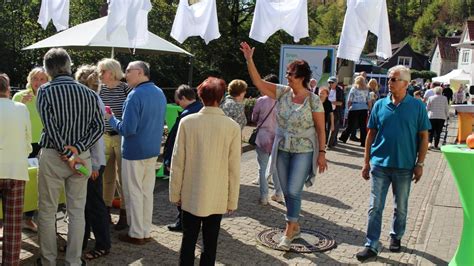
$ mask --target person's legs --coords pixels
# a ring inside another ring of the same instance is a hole
[[[391,181],[391,173],[390,168],[388,168],[377,166],[371,166],[370,176],[371,180],[370,206],[368,211],[367,240],[365,246],[369,248],[377,254],[380,250],[380,246],[379,242],[381,231],[382,220],[382,216],[385,204],[386,197]]]
[[[285,197],[287,209],[287,215],[286,220],[292,222],[298,222],[300,214],[301,208],[301,195],[304,184],[312,169],[313,152],[308,152],[306,153],[291,153],[290,158],[287,185],[287,193]]]
[[[38,177],[38,233],[41,256],[41,261],[43,265],[55,265],[57,256],[56,223],[56,214],[60,192],[64,186],[64,177],[73,175],[72,171],[59,157],[57,152],[52,149],[42,149],[39,160]],[[82,241],[83,234],[81,237],[81,245]]]
[[[286,202],[288,195],[288,177],[289,173],[290,157],[290,153],[284,151],[278,150],[278,155],[276,159],[276,169],[279,181]]]
[[[333,112],[334,116],[334,132],[332,132],[332,133],[329,140],[328,147],[334,147],[336,144],[337,146],[337,137],[339,132],[340,124],[340,112],[336,111]]]
[[[107,160],[106,166],[104,171],[103,182],[103,198],[105,203],[107,207],[112,207],[112,202],[114,198],[116,187],[116,174],[118,170],[116,165],[117,159],[115,155],[114,148],[113,137],[108,135],[104,135],[105,151],[106,156]]]
[[[85,219],[84,215],[85,211],[85,206],[87,194],[87,183],[89,176],[75,175],[69,175],[65,180],[65,189],[67,214],[69,218],[66,253],[65,257],[66,265],[81,265],[81,259],[85,225]],[[86,163],[85,167],[91,172],[91,160],[89,151],[85,151],[80,156]]]
[[[195,248],[201,226],[201,218],[183,210],[182,218],[183,228],[183,234],[180,252],[180,265],[194,265],[195,253]]]
[[[429,143],[431,144],[433,142],[434,134],[433,128],[435,127],[435,123],[434,119],[429,119],[431,124],[431,129],[429,129]]]
[[[257,146],[256,149],[257,156],[257,160],[259,165],[259,175],[260,197],[260,201],[263,205],[264,204],[268,203],[268,183],[266,179],[266,175],[265,174],[269,158],[269,154],[267,153],[261,148]]]
[[[88,223],[94,234],[95,240],[95,250],[103,250],[105,251],[111,249],[111,243],[109,225],[107,210],[104,202],[102,196],[102,182],[103,167],[99,171],[99,175],[96,180],[89,179],[88,184],[87,198],[86,207],[86,224]]]
[[[21,238],[24,193],[25,181],[6,179],[2,179],[0,182],[0,188],[2,189],[4,214],[3,242],[2,265],[13,265],[15,266],[20,264]]]
[[[434,131],[434,147],[438,148],[439,143],[442,131],[444,126],[445,120],[443,119],[433,119],[434,123],[434,126],[432,130]]]
[[[406,221],[408,209],[408,201],[412,179],[413,174],[413,170],[403,169],[395,169],[392,175],[392,190],[394,197],[394,214],[392,222],[392,230],[390,234],[392,238],[399,240],[402,238],[405,232],[406,225]]]
[[[121,198],[120,203],[120,213],[118,222],[115,226],[115,230],[123,230],[128,226],[127,222],[126,205],[126,198],[124,195],[123,189],[122,166],[121,143],[121,136],[117,135],[113,137],[113,150],[116,160],[117,170],[117,174],[118,178],[116,180],[116,187]]]
[[[130,160],[122,159],[123,190],[126,204],[127,214],[127,220],[130,227],[128,234],[131,237],[140,239],[144,239],[144,223],[143,219],[144,215],[143,202],[143,189],[144,165],[142,160]]]
[[[220,225],[222,218],[222,214],[214,214],[216,215],[211,215],[202,219],[203,243],[203,250],[200,261],[200,265],[204,265],[209,266],[215,265],[217,245],[218,236],[219,236]]]
[[[153,192],[154,190],[156,177],[155,172],[155,168],[157,157],[153,157],[142,161],[144,165],[143,190],[143,230],[144,238],[149,238],[150,236],[152,224],[153,204]]]
[[[361,146],[365,146],[365,144],[367,133],[367,124],[368,110],[359,110],[358,113],[358,125],[360,129],[360,138]]]
[[[349,111],[348,114],[348,124],[346,128],[342,133],[339,139],[340,140],[343,142],[346,142],[350,135],[356,128],[358,124],[358,119],[357,115],[358,115],[357,111]]]

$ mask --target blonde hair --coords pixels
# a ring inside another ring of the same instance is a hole
[[[246,91],[248,86],[246,82],[242,80],[238,79],[235,79],[230,82],[228,86],[228,92],[231,96],[235,97]]]
[[[379,87],[379,85],[376,79],[372,78],[372,80],[371,78],[367,84],[367,86],[375,91],[378,91]]]
[[[31,89],[33,88],[31,86],[32,80],[36,75],[41,73],[45,75],[46,76],[48,81],[50,80],[50,78],[46,71],[43,67],[34,67],[29,73],[27,77],[27,83],[26,88]]]
[[[362,76],[357,76],[354,81],[355,87],[358,89],[363,89],[363,90],[367,89],[365,81],[365,78]]]
[[[329,97],[329,93],[330,93],[328,88],[323,86],[324,87],[320,87],[319,90],[319,94],[323,91],[325,91]]]
[[[109,58],[105,58],[105,59],[100,60],[97,65],[98,69],[101,70],[106,70],[111,71],[112,75],[112,78],[118,81],[124,78],[124,74],[122,71],[121,65],[117,60]]]
[[[95,91],[97,91],[98,87],[98,78],[97,67],[92,65],[81,65],[77,70],[75,74],[75,79],[80,83],[86,86]]]

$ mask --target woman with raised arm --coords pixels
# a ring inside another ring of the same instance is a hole
[[[253,83],[261,93],[278,101],[276,109],[277,119],[277,130],[270,160],[270,174],[277,175],[280,181],[287,207],[286,220],[286,228],[278,246],[279,249],[288,251],[293,240],[300,237],[300,226],[298,222],[301,208],[301,194],[304,185],[309,186],[313,184],[317,170],[322,174],[327,168],[325,156],[325,128],[324,111],[321,101],[317,95],[307,90],[308,84],[312,73],[307,62],[303,60],[295,60],[287,66],[286,75],[288,86],[276,84],[262,80],[253,61],[253,55],[255,48],[251,48],[246,42],[242,42],[240,48],[247,62],[248,71]]]

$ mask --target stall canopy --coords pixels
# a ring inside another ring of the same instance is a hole
[[[471,75],[462,69],[455,69],[445,75],[433,78],[432,81],[436,82],[440,82],[446,84],[450,84],[454,81],[458,81],[456,82],[461,83],[468,84],[471,80]]]
[[[112,58],[115,51],[129,53],[133,51],[130,47],[126,26],[122,25],[113,32],[109,40],[107,40],[106,29],[107,17],[103,17],[98,19],[80,24],[26,47],[22,50],[34,49],[58,47],[78,49],[106,49],[112,51]],[[161,53],[170,54],[180,54],[192,57],[193,55],[185,50],[148,31],[149,37],[147,43],[136,47],[136,52],[147,54],[157,54]]]

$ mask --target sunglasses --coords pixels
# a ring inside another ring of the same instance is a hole
[[[293,72],[288,72],[287,70],[286,74],[287,76],[291,76],[290,77],[295,75],[295,73]]]
[[[397,78],[392,78],[394,77],[390,78],[389,77],[388,81],[393,82],[393,83],[399,81],[405,81],[403,79]]]

